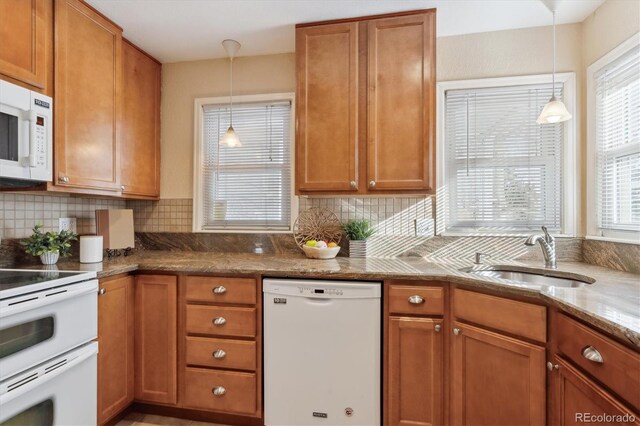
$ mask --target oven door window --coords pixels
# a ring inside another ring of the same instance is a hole
[[[17,116],[0,111],[0,160],[4,160],[17,162],[19,157],[19,120]]]
[[[53,425],[53,419],[54,407],[52,398],[32,406],[4,422],[0,423],[1,426],[19,426],[30,425],[49,426]]]
[[[52,316],[39,319],[13,326],[0,330],[0,359],[12,355],[46,340],[50,339],[54,333],[54,320]]]

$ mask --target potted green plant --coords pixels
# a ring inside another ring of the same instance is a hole
[[[354,258],[367,257],[367,239],[375,233],[375,230],[367,220],[363,219],[361,220],[352,220],[343,225],[343,229],[349,241],[349,256]]]
[[[77,235],[72,232],[64,230],[59,232],[50,231],[46,232],[42,232],[43,225],[38,224],[33,227],[33,234],[21,243],[25,248],[25,252],[34,256],[39,256],[42,263],[46,265],[52,265],[56,263],[60,256],[66,257],[71,253],[71,242],[77,239]]]

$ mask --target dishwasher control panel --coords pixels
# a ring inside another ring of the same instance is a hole
[[[302,295],[330,295],[334,296],[339,295],[337,296],[343,295],[343,290],[336,288],[325,287],[321,288],[313,287],[298,287],[299,293]]]

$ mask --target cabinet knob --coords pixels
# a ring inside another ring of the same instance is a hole
[[[369,187],[372,188],[374,188],[376,186],[376,182],[373,180],[372,179],[369,183]]]
[[[221,396],[225,394],[226,394],[226,389],[222,386],[217,386],[212,389],[212,391],[213,395],[217,396]]]
[[[435,325],[434,328],[435,332],[440,332],[441,330],[441,325],[439,324]]]
[[[412,304],[421,304],[425,301],[423,297],[419,295],[413,295],[408,298],[408,302]]]
[[[462,331],[460,328],[453,328],[453,334],[456,335],[460,335]]]
[[[350,182],[350,186],[352,189],[356,189],[357,188],[357,184],[356,181],[352,181]]]
[[[62,176],[59,178],[59,182],[64,183],[68,183],[69,181],[69,177],[65,176]]]
[[[212,353],[212,356],[217,359],[221,359],[225,357],[226,356],[226,352],[220,348]]]
[[[106,293],[106,289],[104,288],[100,288],[98,292],[99,295],[102,295]]]
[[[225,324],[227,322],[225,318],[223,317],[215,317],[217,318],[213,319],[212,323],[217,326],[221,326]]]
[[[125,186],[123,185],[121,185],[120,188],[123,192],[125,190]]]
[[[604,360],[601,354],[597,349],[590,345],[589,345],[582,350],[582,356],[588,360],[597,363],[601,364],[605,361]]]
[[[547,369],[550,371],[559,370],[559,366],[558,364],[554,364],[551,362],[547,362]]]
[[[227,292],[227,289],[223,286],[217,286],[213,288],[212,291],[213,294],[223,294]]]

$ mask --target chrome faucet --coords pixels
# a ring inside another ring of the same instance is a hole
[[[556,247],[555,240],[549,233],[546,226],[541,226],[545,236],[539,235],[532,235],[525,240],[525,245],[529,246],[533,246],[537,243],[540,243],[545,261],[545,268],[556,269]]]

